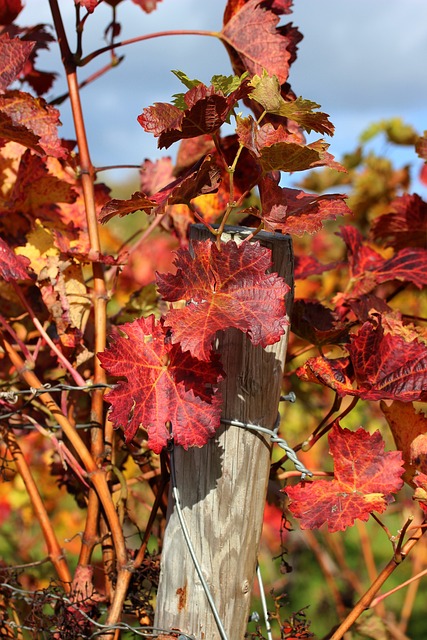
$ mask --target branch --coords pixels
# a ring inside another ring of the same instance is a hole
[[[80,60],[79,66],[84,66],[102,54],[120,47],[136,43],[155,38],[166,36],[189,35],[207,36],[220,38],[220,34],[218,32],[198,30],[172,30],[168,31],[164,31],[152,33],[121,41],[121,42],[111,44],[101,48],[88,55]]]
[[[380,573],[372,584],[338,628],[330,637],[330,640],[340,640],[351,627],[364,610],[370,607],[376,594],[384,583],[399,565],[394,556]],[[406,556],[423,536],[425,531],[424,527],[420,526],[414,534],[401,549],[402,559]]]

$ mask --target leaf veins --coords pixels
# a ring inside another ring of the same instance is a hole
[[[160,294],[168,301],[186,300],[186,308],[170,310],[164,324],[172,330],[172,342],[179,343],[184,351],[189,350],[192,355],[203,360],[209,360],[213,338],[218,331],[234,327],[248,334],[253,344],[264,346],[277,342],[283,334],[287,323],[284,298],[290,287],[277,274],[265,272],[271,267],[270,251],[255,243],[244,242],[239,245],[232,241],[221,245],[221,252],[212,241],[194,242],[191,253],[185,249],[178,249],[176,262],[177,274],[157,275],[157,282]]]
[[[392,494],[400,490],[403,485],[402,475],[404,471],[401,451],[384,452],[384,442],[379,431],[369,434],[365,429],[361,428],[354,432],[335,424],[329,435],[330,454],[334,457],[334,481],[320,480],[286,488],[286,492],[291,500],[289,508],[294,517],[298,518],[302,529],[320,528],[326,522],[330,532],[344,531],[348,527],[353,525],[356,519],[367,521],[372,510],[381,514],[393,500]]]

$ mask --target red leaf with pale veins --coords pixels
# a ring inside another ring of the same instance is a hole
[[[402,475],[404,471],[401,451],[384,452],[385,444],[379,431],[369,434],[365,429],[361,428],[354,432],[341,428],[336,422],[328,436],[330,452],[334,459],[334,477],[333,481],[321,480],[285,488],[290,500],[289,511],[300,520],[301,529],[319,528],[326,522],[330,532],[344,531],[348,527],[353,525],[356,519],[367,521],[371,512],[383,513],[393,498],[391,494],[400,490],[403,485]]]
[[[300,135],[289,133],[280,125],[276,128],[270,123],[261,126],[250,116],[246,118],[238,118],[237,131],[239,141],[255,156],[265,174],[277,170],[289,172],[300,171],[319,166],[326,166],[341,171],[345,171],[344,167],[334,160],[333,156],[326,151],[331,146],[322,140],[305,145],[300,143]]]
[[[0,110],[0,138],[5,139],[3,140],[16,142],[35,151],[40,155],[44,155],[44,151],[40,145],[40,137],[31,131],[26,126],[15,124],[13,118]]]
[[[239,100],[247,96],[250,91],[248,80],[244,80],[238,88],[227,96],[212,86],[208,87],[201,83],[188,90],[184,96],[184,100],[188,107],[184,111],[173,105],[166,103],[156,103],[152,106],[145,109],[142,114],[138,116],[138,121],[145,131],[153,133],[158,139],[158,148],[167,148],[177,141],[202,135],[216,133],[226,120],[231,110]]]
[[[59,120],[59,111],[47,103],[41,98],[35,98],[27,93],[16,91],[10,91],[6,94],[0,97],[0,111],[8,116],[12,119],[14,125],[25,126],[32,133],[40,137],[39,144],[45,154],[53,156],[57,158],[65,158],[68,154],[66,148],[62,145],[57,132],[57,127],[61,124]]]
[[[418,247],[425,248],[427,241],[427,203],[422,200],[417,194],[405,194],[392,201],[391,205],[392,213],[385,214],[380,216],[374,220],[371,226],[371,234],[374,239],[381,242],[386,246],[392,247],[397,250],[408,247]]]
[[[109,347],[98,356],[102,366],[112,375],[126,378],[127,382],[120,382],[105,396],[112,406],[110,417],[116,428],[123,428],[127,443],[133,439],[140,426],[148,431],[148,446],[158,454],[171,438],[186,449],[191,446],[203,446],[214,434],[220,423],[221,401],[219,393],[214,393],[212,388],[222,376],[222,370],[217,360],[209,362],[201,362],[182,352],[167,340],[161,324],[152,315],[120,326],[121,336],[116,328]],[[172,426],[172,435],[168,426],[169,421]]]
[[[350,344],[346,347],[351,358],[330,359],[321,357],[311,358],[296,372],[300,378],[324,384],[337,391],[339,395],[354,395],[366,400],[395,399],[406,402],[427,400],[427,346],[419,339],[417,334],[397,322],[392,322],[391,331],[384,331],[381,315],[362,325],[358,333],[350,336]],[[356,390],[352,385],[353,377],[357,383]]]
[[[30,277],[28,270],[31,261],[26,257],[17,255],[13,251],[1,237],[0,239],[0,275],[6,282],[10,282],[14,280],[28,280]]]
[[[130,200],[112,200],[105,205],[100,213],[100,222],[104,223],[116,215],[123,216],[138,210],[144,210],[148,212],[163,213],[166,206],[181,203],[187,204],[194,198],[203,194],[211,193],[217,190],[221,179],[220,171],[210,155],[200,161],[183,175],[154,194],[149,199],[144,193],[135,192]]]
[[[265,346],[277,342],[283,334],[286,323],[284,297],[290,287],[276,274],[265,273],[271,266],[270,251],[255,243],[244,242],[239,246],[234,242],[222,243],[220,252],[215,244],[209,240],[202,242],[194,242],[192,250],[178,249],[176,262],[177,274],[157,275],[158,290],[166,301],[187,300],[186,308],[170,310],[164,324],[172,330],[172,341],[180,344],[183,351],[189,350],[193,356],[208,361],[211,351],[211,345],[217,331],[234,327],[248,334],[253,344]]]
[[[267,175],[261,179],[259,185],[262,208],[262,216],[267,231],[274,231],[279,230],[285,233],[300,235],[307,233],[314,233],[322,228],[324,220],[334,219],[338,216],[352,214],[350,210],[344,201],[347,196],[338,194],[328,194],[319,196],[306,193],[301,190],[281,187],[278,185],[279,180]]]
[[[0,36],[0,92],[3,93],[7,88],[17,77],[23,68],[33,48],[35,43],[31,42],[25,42],[17,38],[10,39],[9,35],[6,33]],[[0,17],[1,15],[1,6],[0,8]]]
[[[289,2],[287,7],[271,0],[250,0],[244,4],[232,2],[227,5],[224,15],[224,26],[220,37],[231,51],[231,58],[236,71],[240,74],[242,65],[252,75],[261,75],[264,68],[271,75],[276,75],[281,85],[288,79],[291,54],[290,50],[292,42],[290,38],[283,35],[277,27],[279,20],[278,15],[289,11]]]

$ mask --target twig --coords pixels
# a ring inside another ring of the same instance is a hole
[[[344,635],[352,626],[357,619],[365,609],[369,608],[376,594],[388,578],[395,570],[399,565],[396,561],[394,554],[393,557],[386,566],[380,573],[372,584],[338,628],[330,637],[330,640],[340,640]],[[402,548],[401,553],[403,559],[406,556],[423,536],[425,531],[423,527],[419,527],[418,531],[410,538]]]

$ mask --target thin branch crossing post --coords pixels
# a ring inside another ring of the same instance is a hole
[[[173,453],[177,487],[184,517],[197,558],[213,599],[228,640],[243,640],[247,627],[269,476],[271,447],[268,436],[224,423],[215,436],[203,448],[186,450],[176,446]],[[264,349],[253,345],[245,334],[233,328],[219,334],[217,345],[226,374],[222,386],[223,402],[222,419],[251,423],[272,429],[276,423],[288,337],[288,329],[279,342]],[[162,552],[160,581],[157,598],[155,626],[162,629],[177,629],[199,640],[224,640],[224,634],[220,632],[186,545],[172,495],[170,493],[168,517]],[[283,277],[291,289],[287,296],[286,307],[289,316],[293,298],[293,261],[292,242],[289,236],[260,232],[255,239],[272,251],[273,270]],[[227,227],[223,240],[234,239],[237,243],[252,231],[241,227]],[[211,235],[203,225],[192,225],[190,240],[205,240]]]

